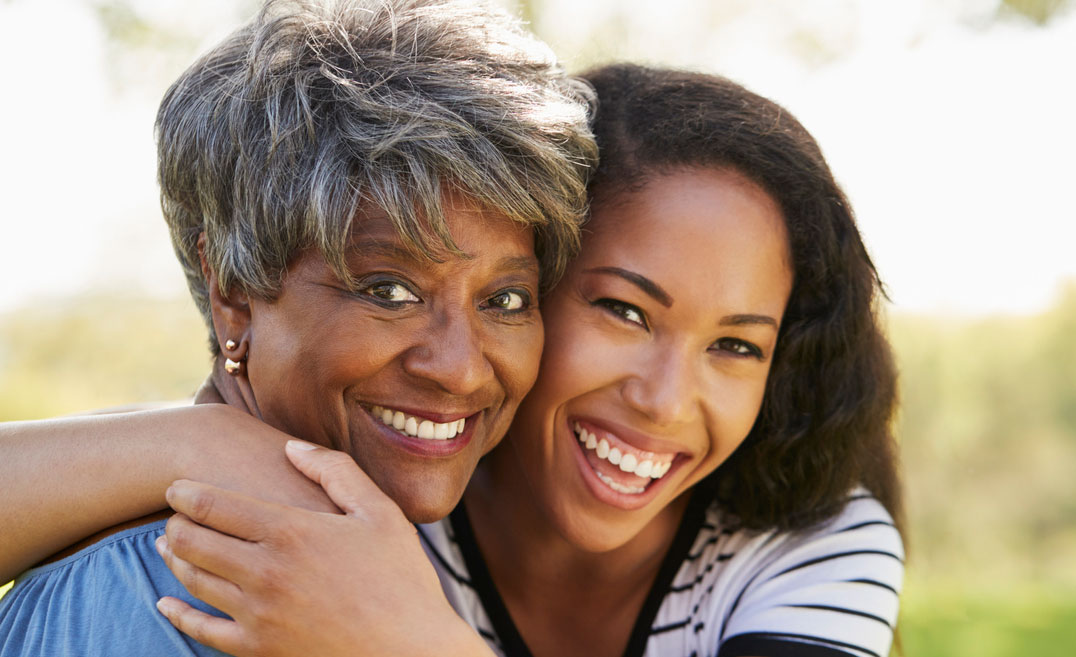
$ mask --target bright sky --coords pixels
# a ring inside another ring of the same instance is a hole
[[[996,4],[990,0],[774,0],[770,2],[665,0],[654,2],[548,0],[537,27],[569,61],[628,56],[723,73],[784,104],[815,134],[856,208],[863,233],[890,288],[896,310],[958,313],[1033,312],[1049,304],[1062,281],[1076,279],[1076,203],[1068,186],[1076,177],[1076,87],[1071,80],[1076,54],[1076,12],[1059,18],[1043,29],[1016,21],[974,25]],[[76,0],[0,0],[0,78],[5,86],[0,124],[0,313],[38,299],[76,295],[103,287],[171,296],[186,293],[157,207],[152,129],[156,103],[178,69],[168,69],[161,79],[116,70],[106,36],[87,2]],[[209,45],[237,23],[235,10],[207,0],[145,0],[140,3],[158,21],[177,24]],[[613,20],[630,38],[595,47],[587,28],[616,16],[616,7],[630,7],[630,17]]]

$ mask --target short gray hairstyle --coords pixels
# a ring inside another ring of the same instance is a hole
[[[586,211],[586,178],[598,155],[586,118],[593,101],[589,87],[564,75],[551,51],[502,11],[465,0],[341,0],[337,1],[269,0],[255,18],[194,63],[167,91],[157,116],[158,168],[163,212],[195,302],[209,326],[213,353],[220,353],[212,325],[207,281],[201,270],[197,242],[204,232],[204,255],[224,294],[233,288],[269,301],[277,297],[288,263],[303,249],[316,247],[343,282],[352,282],[344,260],[353,222],[364,208],[378,207],[387,213],[407,247],[434,260],[437,249],[459,255],[443,219],[442,200],[447,189],[459,190],[480,205],[533,228],[543,291],[556,282],[579,245],[579,226]]]

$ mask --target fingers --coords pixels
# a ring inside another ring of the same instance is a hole
[[[181,514],[176,514],[167,523],[163,542],[159,540],[158,547],[167,549],[167,554],[161,553],[168,563],[168,557],[173,556],[197,568],[234,583],[241,588],[249,580],[248,573],[256,561],[257,553],[256,544],[232,537],[199,525]]]
[[[158,601],[157,608],[177,629],[199,642],[228,654],[240,654],[243,643],[241,627],[233,621],[207,614],[176,598],[164,597]]]
[[[251,541],[260,541],[267,535],[269,527],[285,507],[240,493],[189,480],[178,480],[171,485],[166,493],[166,499],[172,508],[199,524],[240,539]]]
[[[242,603],[242,592],[237,584],[214,573],[208,571],[175,554],[166,535],[157,539],[155,547],[167,566],[191,595],[227,613],[234,614]]]
[[[351,457],[342,452],[322,448],[307,442],[291,440],[286,444],[286,453],[290,461],[306,476],[320,485],[339,508],[349,515],[360,515],[369,510],[372,504],[383,502],[395,505],[358,466]]]

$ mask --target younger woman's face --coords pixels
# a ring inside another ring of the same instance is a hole
[[[641,190],[622,195],[594,208],[582,252],[563,281],[542,305],[547,337],[538,380],[517,414],[508,444],[545,514],[567,539],[587,550],[604,551],[625,544],[679,496],[715,470],[746,437],[759,411],[783,313],[793,281],[784,219],[775,201],[758,186],[732,169],[683,169],[651,179]]]

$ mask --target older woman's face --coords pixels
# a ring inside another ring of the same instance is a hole
[[[456,196],[446,199],[446,222],[465,258],[444,254],[440,264],[408,254],[386,216],[374,214],[360,219],[347,264],[359,283],[355,291],[342,284],[317,251],[305,253],[290,267],[279,298],[271,303],[252,301],[246,372],[263,420],[294,435],[350,453],[359,464],[414,522],[432,521],[446,515],[457,502],[480,457],[501,439],[520,401],[535,381],[544,335],[537,307],[538,269],[531,230]]]

